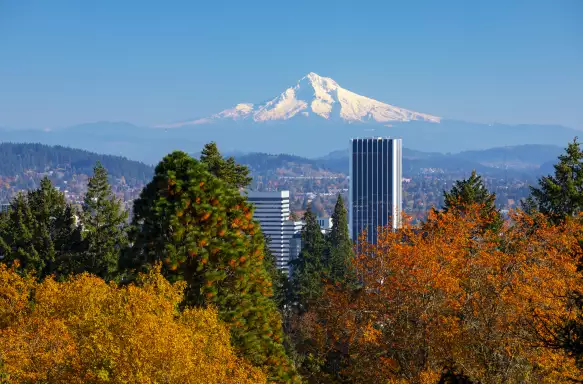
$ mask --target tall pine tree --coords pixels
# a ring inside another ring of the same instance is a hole
[[[302,249],[297,259],[292,262],[293,271],[292,276],[292,287],[295,305],[300,312],[306,311],[321,297],[323,290],[323,280],[326,275],[326,261],[324,260],[326,243],[315,215],[312,211],[309,205],[304,217],[305,225],[302,231]]]
[[[245,188],[251,183],[252,179],[249,175],[249,170],[246,166],[236,163],[233,157],[225,158],[221,155],[215,142],[211,142],[206,144],[201,152],[200,161],[207,166],[208,171],[215,176],[221,179],[230,185],[236,188]]]
[[[444,203],[443,212],[454,211],[460,214],[464,214],[471,206],[479,206],[480,214],[488,223],[484,228],[494,230],[500,227],[503,222],[501,214],[495,205],[496,196],[495,193],[490,193],[486,187],[481,177],[474,170],[469,178],[456,181],[449,192],[444,191]]]
[[[269,239],[265,238],[264,255],[264,263],[266,270],[271,278],[273,294],[272,299],[281,313],[283,313],[285,307],[289,300],[290,290],[291,289],[289,280],[287,274],[283,271],[277,268],[276,263],[276,259],[272,252],[268,247]]]
[[[544,214],[546,218],[555,223],[559,223],[583,211],[583,152],[576,136],[573,142],[569,143],[564,154],[559,156],[558,163],[554,165],[554,175],[550,175],[540,178],[538,187],[531,187],[531,194],[523,205],[523,209],[528,212],[538,211]],[[583,292],[573,292],[574,309],[576,316],[558,329],[552,347],[561,347],[569,354],[575,357],[579,367],[583,369]],[[582,248],[583,248],[583,240],[579,240]],[[582,264],[579,269],[583,269]]]
[[[328,253],[327,251],[328,276],[332,283],[341,283],[354,282],[354,274],[352,261],[354,257],[352,240],[349,235],[347,213],[342,196],[339,194],[337,200],[332,217],[332,228],[327,237]]]
[[[567,147],[564,154],[559,156],[559,162],[554,165],[555,171],[554,175],[549,175],[539,179],[539,187],[531,187],[531,198],[529,201],[529,207],[536,206],[540,212],[546,215],[552,220],[556,222],[561,221],[566,217],[575,215],[583,211],[583,152],[576,137]]]
[[[12,201],[10,210],[2,215],[2,223],[0,227],[0,251],[3,257],[2,261],[11,263],[17,260],[23,269],[28,272],[34,272],[40,279],[53,273],[58,277],[73,272],[74,260],[81,250],[80,245],[80,230],[75,223],[75,211],[65,200],[64,194],[55,189],[48,178],[44,178],[41,182],[39,188],[25,193],[21,193]]]
[[[207,165],[192,158],[183,152],[177,151],[165,157],[156,168],[154,178],[146,187],[134,205],[132,248],[130,263],[135,268],[144,268],[158,262],[163,262],[163,273],[171,280],[184,280],[187,284],[187,305],[216,305],[223,321],[229,324],[234,344],[242,354],[254,364],[265,368],[274,381],[296,381],[297,376],[284,351],[281,318],[271,297],[272,293],[271,280],[264,266],[264,240],[257,222],[253,221],[253,208],[233,185],[209,173]]]
[[[108,175],[106,169],[98,162],[94,168],[94,175],[89,179],[87,192],[84,198],[82,218],[83,238],[85,250],[81,256],[80,263],[83,270],[94,274],[106,279],[112,279],[116,277],[120,255],[123,249],[128,245],[127,224],[128,212],[123,208],[121,200],[117,199],[113,193],[107,179]]]

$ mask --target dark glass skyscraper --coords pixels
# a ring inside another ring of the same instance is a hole
[[[368,242],[376,243],[378,226],[400,227],[402,206],[402,139],[376,138],[352,139],[350,143],[350,171],[349,204],[350,228],[352,238],[356,240],[361,233],[366,229]]]

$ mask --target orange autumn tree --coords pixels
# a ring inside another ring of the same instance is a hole
[[[381,230],[376,244],[366,244],[363,236],[355,262],[362,285],[357,291],[329,285],[326,294],[319,307],[301,319],[299,328],[321,343],[311,351],[314,356],[341,355],[335,379],[352,382],[382,383],[391,382],[436,383],[444,369],[464,374],[475,382],[498,383],[568,382],[582,377],[572,358],[559,349],[545,348],[545,341],[552,340],[557,329],[574,316],[571,292],[583,290],[581,275],[576,266],[582,252],[577,240],[583,229],[579,221],[573,220],[554,226],[541,219],[518,212],[498,231],[483,231],[486,218],[480,214],[480,207],[474,206],[462,214],[431,212],[424,226],[415,228],[407,225],[400,231]]]
[[[234,354],[227,327],[220,322],[214,309],[189,309],[179,312],[177,306],[182,300],[183,283],[171,284],[156,271],[140,276],[139,285],[119,287],[87,274],[79,275],[66,282],[57,282],[50,278],[40,283],[29,277],[22,277],[0,264],[0,382],[13,383],[250,383],[266,383],[265,374]]]

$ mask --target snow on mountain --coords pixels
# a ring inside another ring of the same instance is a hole
[[[295,86],[287,89],[277,97],[265,103],[258,105],[243,103],[206,118],[176,123],[162,126],[166,128],[173,128],[190,125],[206,124],[215,122],[233,120],[251,120],[255,122],[262,122],[276,120],[287,120],[297,116],[307,117],[314,115],[327,119],[338,119],[348,123],[374,121],[379,123],[404,122],[415,120],[438,123],[440,122],[440,117],[424,114],[387,104],[355,93],[343,88],[334,80],[312,72],[300,79]]]

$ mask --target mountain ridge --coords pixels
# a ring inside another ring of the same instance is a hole
[[[279,95],[261,104],[243,103],[236,104],[233,108],[226,109],[208,117],[168,124],[157,125],[161,128],[177,128],[196,125],[210,124],[219,121],[230,120],[234,121],[247,120],[257,123],[286,120],[302,116],[308,118],[313,115],[329,120],[336,120],[351,123],[374,122],[378,123],[405,122],[416,120],[437,123],[441,121],[440,117],[418,112],[388,104],[356,93],[342,87],[333,79],[311,72],[299,80],[295,86],[289,87]]]
[[[445,153],[526,144],[551,144],[563,147],[575,137],[581,135],[581,131],[557,125],[518,124],[520,125],[474,123],[428,115],[387,104],[356,94],[341,87],[332,79],[310,73],[276,97],[256,105],[243,103],[206,118],[167,125],[165,129],[137,126],[130,123],[102,121],[53,130],[0,130],[0,142],[38,142],[51,145],[61,145],[114,155],[120,155],[155,165],[165,154],[178,149],[191,153],[198,151],[208,142],[215,141],[223,151],[290,153],[305,157],[317,157],[339,148],[347,148],[351,138],[379,136],[401,138],[405,147],[416,151]],[[496,166],[500,160],[491,164]]]

